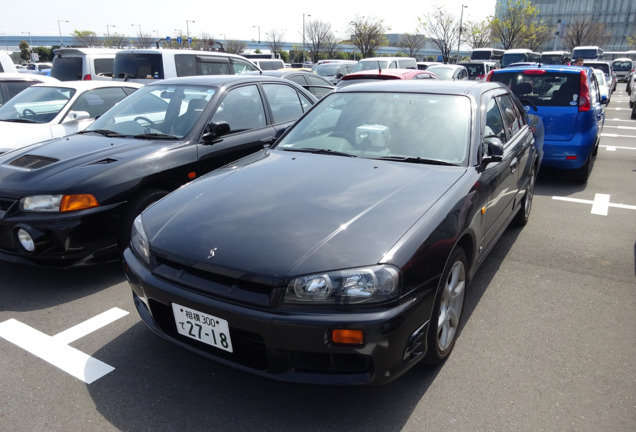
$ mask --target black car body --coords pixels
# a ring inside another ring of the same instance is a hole
[[[154,82],[145,86],[104,114],[83,132],[63,138],[41,142],[0,156],[0,260],[61,267],[101,262],[122,257],[120,245],[127,245],[132,219],[146,206],[192,179],[274,142],[275,136],[291,124],[316,102],[315,97],[292,82],[271,77],[247,76],[207,76],[178,78]]]
[[[421,360],[437,365],[445,360],[452,349],[459,326],[465,289],[478,267],[512,219],[523,225],[529,218],[538,160],[534,137],[521,105],[504,85],[490,83],[398,80],[349,86],[328,94],[272,147],[213,172],[158,201],[135,219],[130,248],[124,252],[125,269],[139,314],[150,329],[171,342],[225,364],[277,380],[325,384],[380,384],[393,380]]]

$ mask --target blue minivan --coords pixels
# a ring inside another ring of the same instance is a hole
[[[593,159],[596,155],[605,118],[604,106],[607,102],[606,96],[602,97],[592,68],[586,67],[551,65],[535,65],[492,70],[486,80],[501,82],[512,90],[529,112],[537,115],[542,118],[545,129],[543,166],[572,171],[574,180],[581,183],[586,183],[592,168]]]

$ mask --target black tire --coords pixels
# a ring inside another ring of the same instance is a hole
[[[588,179],[592,169],[592,155],[591,153],[583,166],[573,171],[573,180],[578,183],[585,184]]]
[[[424,362],[430,365],[439,365],[447,359],[453,348],[459,332],[466,290],[468,283],[468,271],[466,255],[462,247],[458,246],[452,252],[442,275],[437,291],[427,336],[427,351],[424,358]]]
[[[632,109],[631,115],[631,119],[636,119],[636,108]]]
[[[144,210],[153,203],[167,195],[169,191],[158,189],[149,189],[139,193],[130,201],[125,210],[120,221],[120,230],[118,240],[118,244],[121,251],[125,250],[128,246],[130,242],[132,225],[136,217]]]
[[[533,165],[529,177],[529,182],[526,189],[522,202],[521,206],[518,211],[513,220],[513,224],[518,226],[522,226],[526,225],[529,219],[530,214],[534,195],[534,190],[536,177],[535,168]]]

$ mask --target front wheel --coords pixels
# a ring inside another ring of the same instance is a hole
[[[135,218],[149,206],[165,196],[170,192],[160,189],[150,189],[142,192],[132,199],[128,205],[121,218],[120,225],[118,243],[120,250],[123,252],[130,242],[132,226]]]
[[[437,291],[427,338],[428,348],[423,361],[430,365],[438,365],[446,360],[453,348],[458,334],[463,309],[465,294],[468,283],[467,259],[464,250],[458,246],[453,250],[442,275]]]

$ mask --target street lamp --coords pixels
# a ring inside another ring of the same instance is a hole
[[[303,14],[303,29],[302,33],[303,49],[303,54],[302,59],[303,57],[303,64],[305,61],[305,16],[310,17],[312,16],[309,14]]]
[[[106,25],[107,31],[107,37],[110,38],[109,29],[109,27],[117,27],[114,25]]]
[[[63,45],[62,36],[61,27],[60,23],[63,22],[67,23],[70,21],[66,20],[59,20],[58,18],[58,27],[60,38],[60,44],[61,48]]]
[[[463,11],[463,9],[468,7],[469,6],[465,5],[462,4],[461,12],[460,16],[459,29],[458,48],[457,53],[457,62],[459,62],[460,52],[461,37],[462,31]]]
[[[260,35],[260,31],[261,27],[259,26],[253,26],[253,28],[258,28],[258,45],[260,46],[261,39]]]
[[[139,36],[140,38],[142,33],[141,26],[140,24],[131,24],[131,26],[138,26],[139,30]]]
[[[189,24],[190,22],[195,23],[195,21],[193,20],[186,20],[187,38],[189,46],[191,46],[189,31]]]

